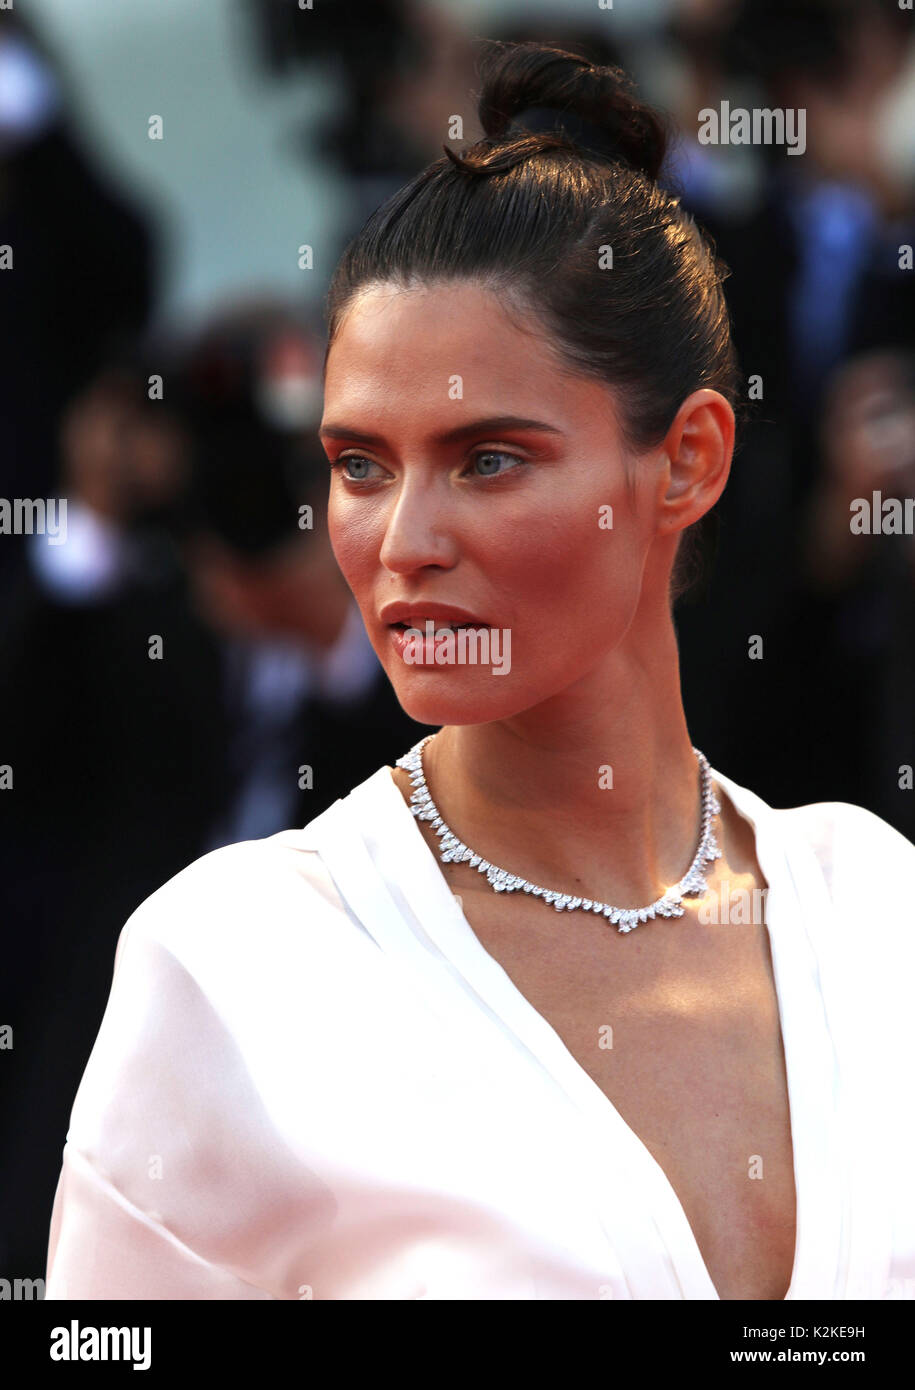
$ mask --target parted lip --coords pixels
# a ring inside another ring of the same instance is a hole
[[[417,599],[409,602],[394,602],[384,605],[380,611],[380,618],[387,625],[404,623],[410,626],[419,626],[426,618],[445,623],[477,624],[481,626],[490,626],[486,622],[468,611],[456,606],[440,602]]]

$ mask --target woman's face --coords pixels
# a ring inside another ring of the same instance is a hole
[[[335,556],[358,603],[369,637],[406,713],[430,725],[473,724],[509,718],[591,680],[605,692],[613,654],[624,641],[638,607],[646,558],[655,534],[650,468],[632,498],[627,491],[623,446],[611,388],[561,368],[537,324],[508,316],[492,293],[467,281],[405,291],[381,284],[361,292],[343,319],[328,357],[321,437],[332,467],[328,528]],[[408,648],[403,626],[424,632],[426,615],[440,632],[444,619],[478,619],[476,637],[452,633]]]

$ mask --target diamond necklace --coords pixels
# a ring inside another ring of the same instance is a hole
[[[467,862],[486,878],[495,892],[522,891],[553,905],[557,911],[579,909],[603,915],[622,932],[628,932],[649,918],[683,916],[682,897],[703,893],[707,890],[706,865],[722,856],[712,826],[712,817],[720,813],[721,807],[713,789],[708,761],[700,751],[693,747],[700,769],[702,817],[701,834],[696,854],[687,872],[677,885],[645,908],[624,908],[544,888],[493,864],[464,844],[445,823],[432,798],[425,780],[422,758],[423,747],[435,735],[431,734],[421,739],[408,753],[397,759],[396,765],[408,771],[413,788],[409,807],[416,818],[430,822],[439,839],[439,854],[442,862]]]

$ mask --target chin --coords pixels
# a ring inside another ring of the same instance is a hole
[[[423,672],[422,668],[416,668],[408,674],[400,671],[395,680],[387,673],[401,707],[408,716],[420,723],[438,727],[449,725],[476,725],[508,718],[529,707],[532,702],[519,697],[517,689],[498,690],[493,687],[510,684],[510,677],[496,677],[486,672],[471,673],[466,668],[459,673],[452,669],[446,672]]]

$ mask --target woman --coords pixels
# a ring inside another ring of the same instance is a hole
[[[694,529],[719,498],[730,470],[737,386],[719,265],[692,221],[655,181],[664,155],[664,127],[614,72],[540,44],[498,47],[484,74],[479,110],[487,138],[459,156],[450,150],[377,212],[348,250],[331,283],[322,439],[331,465],[330,525],[334,551],[406,713],[441,730],[301,829],[219,850],[197,861],[144,902],[121,932],[109,1005],[74,1106],[50,1231],[48,1298],[783,1299],[913,1296],[915,1219],[906,1165],[912,1149],[911,1066],[905,1018],[913,966],[912,915],[903,891],[915,878],[915,847],[867,810],[843,803],[777,810],[715,770],[691,745],[681,700],[671,602],[688,578]]]

